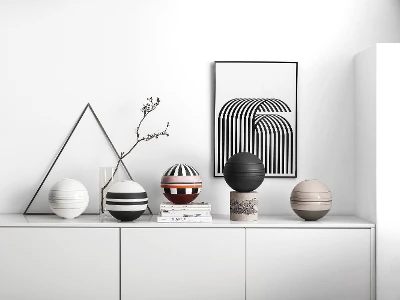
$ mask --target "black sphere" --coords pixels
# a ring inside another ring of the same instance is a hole
[[[223,172],[225,180],[230,187],[235,190],[239,192],[250,192],[258,188],[262,183],[265,177],[265,173],[264,166],[262,162],[258,157],[253,154],[246,152],[240,152],[230,157],[224,167]]]

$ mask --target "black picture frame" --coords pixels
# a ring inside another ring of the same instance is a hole
[[[223,177],[221,169],[217,170],[217,163],[219,163],[220,167],[224,165],[223,162],[217,162],[217,151],[216,147],[220,147],[220,145],[217,145],[216,139],[217,121],[217,91],[218,87],[217,76],[217,65],[220,64],[293,64],[295,68],[294,77],[290,80],[294,80],[295,87],[294,96],[294,106],[295,110],[294,115],[294,121],[295,133],[293,139],[294,150],[293,156],[294,160],[293,171],[290,175],[284,175],[275,176],[277,175],[266,174],[265,178],[297,178],[298,166],[298,143],[297,139],[298,131],[298,115],[297,111],[298,107],[298,62],[294,61],[214,61],[213,69],[214,83],[214,118],[213,127],[214,137],[213,141],[214,155],[213,176],[217,178],[218,177]],[[236,151],[239,152],[244,152],[242,151]],[[245,98],[242,99],[246,100]]]

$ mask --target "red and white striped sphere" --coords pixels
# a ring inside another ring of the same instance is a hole
[[[164,195],[168,200],[176,204],[186,204],[191,202],[198,196],[201,191],[202,185],[201,179],[197,170],[190,166],[186,164],[176,164],[166,170],[163,175],[161,179],[161,188]]]

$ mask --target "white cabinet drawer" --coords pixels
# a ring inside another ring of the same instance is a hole
[[[34,299],[47,300],[78,300],[82,299],[119,300],[119,229],[79,228],[0,228],[0,299],[9,300],[30,300]]]
[[[322,300],[370,300],[371,276],[371,229],[246,229],[246,300]]]
[[[199,300],[245,300],[245,229],[241,228],[230,229],[224,228],[136,228],[134,229],[122,229],[122,274],[122,300],[134,299],[141,300],[186,300],[190,299]]]

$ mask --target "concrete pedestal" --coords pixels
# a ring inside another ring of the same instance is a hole
[[[258,217],[258,192],[255,191],[242,193],[243,192],[230,191],[230,220],[235,221],[257,221]]]

